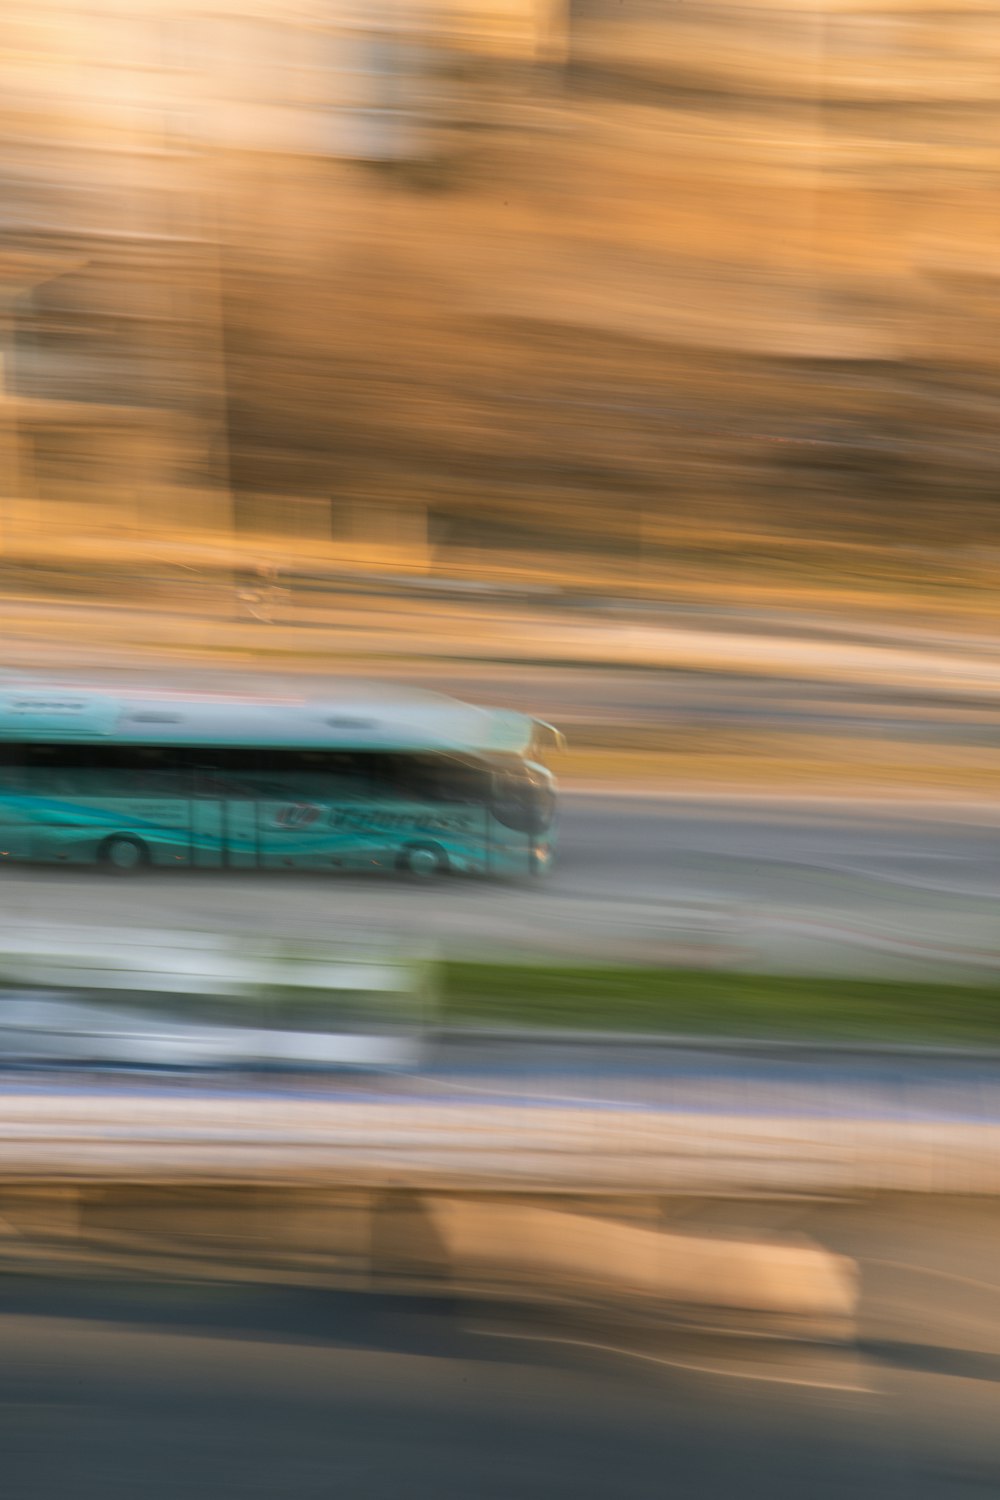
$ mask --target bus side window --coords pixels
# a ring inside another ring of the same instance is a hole
[[[462,804],[481,804],[489,800],[490,791],[488,773],[475,766],[445,755],[378,755],[375,782],[377,795],[409,801]]]
[[[115,764],[112,778],[115,784],[113,795],[162,799],[163,797],[188,796],[189,774],[184,754],[173,747],[138,746],[122,746],[114,757]]]
[[[374,794],[379,798],[408,802],[416,801],[421,802],[437,800],[431,778],[428,773],[425,759],[411,754],[375,754],[372,758],[372,785]]]
[[[252,750],[199,748],[190,752],[192,796],[216,800],[234,800],[251,799],[257,795],[257,752]]]
[[[24,746],[23,779],[24,789],[34,795],[46,797],[69,798],[110,794],[109,778],[101,773],[107,770],[107,748],[92,745],[36,743]]]
[[[476,766],[442,758],[436,770],[435,780],[438,800],[467,805],[472,804],[481,805],[489,801],[491,789],[489,773]]]
[[[382,799],[394,799],[405,800],[413,794],[406,770],[407,756],[377,753],[371,756],[371,785],[373,796]]]
[[[0,795],[16,793],[23,789],[23,746],[9,742],[0,742]]]
[[[320,750],[273,750],[260,751],[256,780],[260,796],[273,799],[287,799],[317,802],[350,799],[366,796],[369,789],[368,757],[353,752]]]
[[[106,799],[186,795],[186,771],[174,750],[142,746],[118,746],[103,744],[37,744],[23,747],[23,786],[35,795],[67,798]]]

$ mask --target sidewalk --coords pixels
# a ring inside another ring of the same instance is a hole
[[[196,1093],[190,1089],[173,1095],[6,1092],[0,1095],[0,1176],[9,1181],[185,1181],[307,1184],[571,1192],[844,1194],[881,1190],[945,1194],[1000,1194],[1000,1118],[973,1122],[944,1118],[864,1118],[810,1112],[807,1105],[792,1114],[676,1111],[614,1104],[602,1109],[558,1102],[528,1104],[464,1098],[378,1101]]]

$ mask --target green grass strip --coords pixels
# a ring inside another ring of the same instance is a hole
[[[447,961],[438,973],[444,1024],[532,1026],[588,1030],[662,1032],[754,1038],[804,1038],[1000,1046],[1000,984],[973,986],[941,982],[873,981],[622,967],[566,967]]]

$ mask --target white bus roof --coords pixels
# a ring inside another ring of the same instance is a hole
[[[536,721],[519,713],[473,706],[436,693],[350,684],[338,686],[327,699],[289,701],[163,692],[137,693],[34,684],[0,689],[0,741],[67,742],[107,741],[124,744],[286,747],[528,755],[536,730]]]

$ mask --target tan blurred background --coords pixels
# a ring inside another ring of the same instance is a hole
[[[124,551],[172,557],[168,542],[237,542],[256,559],[305,555],[333,566],[617,580],[622,586],[842,588],[928,594],[962,590],[966,613],[998,574],[996,206],[1000,26],[993,6],[965,0],[943,12],[915,0],[720,5],[672,0],[387,0],[362,7],[345,0],[227,0],[208,11],[162,0],[9,0],[2,30],[0,293],[3,313],[2,542],[8,581],[22,586],[81,552],[109,564]]]

